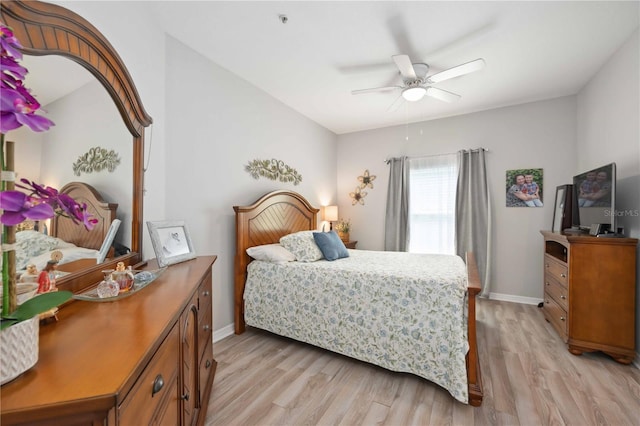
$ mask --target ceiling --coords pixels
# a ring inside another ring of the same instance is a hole
[[[173,37],[312,120],[337,134],[428,120],[522,103],[576,94],[639,26],[640,2],[585,1],[491,2],[477,1],[393,2],[371,1],[286,1],[282,2],[260,1],[149,1],[144,4],[153,18]],[[462,95],[460,101],[449,103],[426,97],[417,102],[405,102],[394,112],[387,111],[401,91],[352,95],[351,90],[402,84],[401,78],[390,56],[407,53],[414,62],[424,62],[430,66],[430,74],[479,58],[486,60],[486,67],[481,71],[439,83],[434,86]],[[289,19],[284,25],[278,16],[284,14]]]

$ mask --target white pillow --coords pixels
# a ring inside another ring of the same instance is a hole
[[[313,235],[313,231],[302,231],[291,234],[281,237],[280,244],[294,255],[297,261],[302,262],[312,262],[323,259],[324,257],[322,252],[315,242]]]
[[[264,261],[277,263],[295,261],[296,259],[292,253],[279,244],[268,244],[266,245],[254,246],[246,249],[246,253],[254,259]]]

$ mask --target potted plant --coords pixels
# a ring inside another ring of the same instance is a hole
[[[39,314],[55,308],[71,298],[71,292],[65,291],[43,293],[17,306],[16,289],[16,264],[14,247],[15,239],[15,226],[27,220],[47,220],[55,215],[66,215],[76,223],[83,223],[87,229],[92,229],[97,222],[88,212],[85,204],[80,204],[66,194],[60,194],[56,189],[22,179],[20,185],[14,183],[13,142],[5,142],[5,133],[25,125],[37,132],[47,131],[55,123],[44,117],[35,114],[41,106],[22,83],[28,71],[16,61],[22,57],[20,44],[9,27],[0,22],[0,56],[2,67],[0,75],[0,158],[2,174],[2,182],[0,194],[0,218],[2,234],[2,310],[0,325],[0,359],[2,359],[1,384],[11,380],[34,365],[38,358]],[[16,191],[16,187],[24,191]]]
[[[345,221],[344,219],[340,219],[334,228],[338,233],[342,241],[346,243],[350,241],[350,235],[349,235],[351,223],[350,225],[350,219],[349,219]]]

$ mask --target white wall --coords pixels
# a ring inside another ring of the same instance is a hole
[[[233,264],[235,252],[235,219],[233,205],[250,205],[266,192],[278,189],[289,189],[300,193],[316,206],[333,202],[336,185],[336,136],[235,75],[220,67],[172,37],[167,36],[166,47],[167,138],[170,142],[166,148],[167,167],[164,182],[166,197],[165,213],[154,215],[148,212],[149,220],[184,220],[192,237],[197,254],[217,254],[218,258],[214,268],[214,330],[233,325]],[[299,185],[264,179],[255,180],[243,169],[252,159],[280,159],[303,175]]]
[[[338,198],[340,215],[352,221],[351,240],[358,240],[359,249],[383,250],[384,244],[384,217],[388,179],[388,166],[383,163],[384,159],[404,155],[412,157],[450,153],[463,149],[483,147],[488,150],[487,165],[493,220],[493,252],[491,289],[492,297],[509,298],[536,304],[542,297],[542,237],[538,231],[551,228],[555,190],[558,185],[570,183],[575,168],[576,126],[575,96],[556,99],[520,105],[449,118],[338,136]],[[508,169],[543,168],[544,208],[505,208],[505,174]],[[356,187],[357,177],[366,169],[376,176],[373,189],[368,189],[364,205],[352,206],[348,194]]]
[[[577,97],[578,168],[576,172],[590,169],[609,162],[616,162],[617,170],[616,209],[619,213],[617,218],[618,226],[624,227],[626,236],[640,238],[640,232],[640,59],[640,36],[637,30],[607,62],[605,66],[593,77]],[[640,272],[636,266],[636,348],[640,348]],[[640,265],[640,252],[637,251],[637,265]]]

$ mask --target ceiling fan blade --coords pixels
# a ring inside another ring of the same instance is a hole
[[[484,59],[480,58],[451,68],[435,74],[427,78],[427,83],[435,83],[450,79],[477,71],[483,68],[486,64]]]
[[[351,92],[353,96],[354,95],[367,93],[380,92],[384,92],[393,90],[402,89],[402,87],[400,86],[388,86],[386,87],[373,88],[365,89],[354,90]]]
[[[405,101],[401,93],[396,99],[388,108],[387,111],[388,113],[395,112],[404,102]]]
[[[442,89],[431,87],[426,87],[426,95],[439,100],[451,103],[459,100],[461,96],[451,92]]]
[[[396,55],[392,56],[392,58],[399,70],[404,80],[416,80],[417,78],[416,74],[411,61],[408,55],[400,54],[402,55]]]

